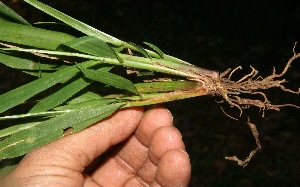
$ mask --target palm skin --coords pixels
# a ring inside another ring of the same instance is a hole
[[[162,107],[156,107],[146,111],[141,107],[136,107],[120,110],[110,117],[95,124],[78,133],[69,135],[54,142],[37,149],[26,155],[19,165],[11,172],[0,180],[0,186],[44,186],[67,187],[126,186],[188,186],[191,173],[191,167],[180,132],[173,126],[172,115],[168,110]]]

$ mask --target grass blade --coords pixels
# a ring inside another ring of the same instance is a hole
[[[109,58],[117,59],[117,57],[114,50],[105,42],[93,36],[83,36],[85,37],[77,38],[69,42],[67,42],[59,46],[58,50],[63,49],[64,49],[64,46],[66,46],[81,52],[96,56],[102,57]]]
[[[51,31],[30,26],[18,24],[10,22],[5,21],[0,19],[0,41],[3,41],[11,43],[24,45],[45,49],[54,50],[58,47],[57,46],[63,43],[73,40],[75,38],[72,36],[64,33],[53,31]]]
[[[21,70],[26,73],[30,74],[34,76],[40,76],[40,75],[44,76],[52,73],[59,69],[63,68],[65,66],[60,63],[61,61],[52,61],[44,59],[41,61],[35,56],[30,54],[26,54],[17,52],[9,52],[1,51],[0,49],[0,63],[2,63],[7,66],[12,67],[12,68]]]
[[[101,96],[95,93],[88,91],[86,92],[85,92],[77,97],[69,101],[68,100],[68,104],[77,104],[79,103],[88,101],[101,99]]]
[[[153,44],[146,42],[142,42],[147,45],[157,52],[158,55],[162,58],[164,58],[164,54],[158,47]]]
[[[4,19],[8,21],[12,21],[13,22],[22,24],[30,26],[30,23],[29,23],[24,19],[16,13],[11,9],[1,2],[0,3],[0,19]]]
[[[78,92],[83,89],[91,83],[91,81],[88,81],[82,78],[77,78],[76,80],[72,80],[70,83],[69,81],[63,84],[61,89],[60,89],[54,93],[38,102],[29,112],[30,113],[41,112],[46,111],[62,104],[63,103]]]
[[[146,57],[151,59],[151,57],[145,49],[138,45],[133,43],[129,43],[129,45],[131,45],[135,51],[136,51],[142,54]]]
[[[69,80],[71,78],[77,73],[80,71],[75,65],[73,66],[67,67],[51,74],[47,76],[41,78],[24,85],[8,92],[4,94],[0,95],[0,99],[1,103],[0,108],[0,113],[1,113],[25,101],[33,96],[37,94],[58,83]],[[81,66],[85,68],[90,67],[99,63],[100,62],[92,61],[87,61],[83,63],[81,63]]]
[[[55,9],[36,0],[23,0],[26,2],[37,8],[46,13],[65,23],[70,26],[81,32],[86,34],[90,36],[94,36],[108,43],[109,43],[113,44],[117,46],[121,46],[124,42],[103,32],[100,31],[90,26],[71,17]]]
[[[47,97],[46,97],[37,103],[29,112],[30,113],[41,112],[46,111],[60,105],[66,101],[74,95],[85,88],[87,86],[93,82],[80,77],[75,77],[75,80],[71,79],[71,80],[64,83],[59,90]],[[112,67],[104,67],[100,68],[103,71],[108,71],[112,69]]]
[[[100,82],[117,88],[126,90],[130,92],[138,95],[139,94],[134,85],[131,81],[120,76],[115,74],[104,71],[99,71],[88,69],[84,69],[83,72],[85,76],[86,77],[92,80]]]
[[[78,103],[70,104],[62,106],[60,106],[53,109],[60,111],[65,111],[81,109],[89,107],[92,105],[102,106],[111,104],[112,103],[120,102],[120,100],[115,98],[100,98],[102,99],[97,99],[85,101]]]
[[[88,69],[83,69],[82,71],[86,77],[92,80],[100,82],[117,88],[126,90],[130,92],[138,95],[139,94],[134,85],[131,81],[120,76],[104,71],[99,71]]]
[[[65,52],[45,50],[30,49],[18,48],[6,48],[1,50],[10,51],[19,51],[35,53],[47,54],[54,55],[67,56],[71,56],[102,61],[104,63],[115,65],[118,65],[147,70],[160,72],[179,76],[186,77],[198,78],[197,74],[189,72],[197,72],[211,76],[217,76],[216,72],[197,67],[192,65],[170,61],[163,59],[153,59],[129,55],[121,54],[119,53],[118,55],[122,62],[118,59],[106,58],[100,57],[84,54],[79,53]]]
[[[29,122],[31,123],[27,123],[19,125],[15,125],[1,130],[0,133],[0,138],[3,138],[19,132],[26,129],[31,128],[36,125],[40,123],[41,122]]]
[[[7,120],[16,119],[37,117],[51,117],[63,114],[69,112],[73,111],[72,110],[66,109],[67,110],[54,111],[40,112],[34,113],[30,113],[15,115],[0,117],[0,120]]]
[[[136,83],[135,86],[140,94],[149,93],[154,93],[171,92],[181,90],[196,90],[199,85],[199,83],[198,82],[190,81],[164,81],[162,82],[156,82],[140,83]]]
[[[96,122],[105,118],[109,116],[121,107],[124,103],[116,103],[112,104],[103,106],[93,106],[71,112],[55,117],[31,127],[23,130],[17,133],[13,134],[0,142],[0,160],[8,158],[12,158],[23,155],[36,148],[42,146],[46,144],[54,141],[66,135],[64,132],[67,129],[71,129],[73,133],[77,132]]]

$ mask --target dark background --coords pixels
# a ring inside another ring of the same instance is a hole
[[[270,74],[274,65],[279,72],[288,60],[293,54],[293,46],[300,38],[300,17],[299,4],[294,1],[262,1],[258,0],[246,1],[232,1],[228,2],[213,0],[175,1],[162,1],[92,0],[88,1],[80,0],[44,0],[43,2],[75,18],[119,39],[140,44],[145,41],[155,44],[167,54],[187,61],[198,66],[222,72],[228,68],[233,68],[242,65],[244,73],[248,73],[250,64],[257,69],[263,77]],[[263,148],[251,161],[246,168],[238,167],[235,162],[225,160],[224,157],[234,155],[243,158],[256,147],[254,139],[248,127],[244,118],[236,121],[228,117],[222,112],[218,103],[219,98],[205,96],[165,104],[174,115],[174,122],[181,132],[192,162],[192,176],[190,186],[300,186],[300,177],[299,122],[299,109],[291,108],[282,108],[280,112],[274,111],[268,111],[262,119],[260,110],[254,109],[248,111],[252,121],[256,124],[260,135],[260,140]],[[9,6],[31,23],[39,21],[53,21],[54,19],[18,0],[3,0],[2,2]],[[0,89],[1,93],[29,81],[30,77],[1,65],[0,69],[1,83]],[[292,103],[300,105],[299,96],[283,93],[279,88],[267,92],[271,101],[275,104]],[[300,61],[296,60],[288,74],[284,77],[291,82],[287,83],[291,89],[300,87]],[[62,27],[57,29],[67,30]],[[298,46],[295,51],[300,51]]]

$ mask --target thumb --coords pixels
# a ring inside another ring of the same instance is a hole
[[[87,128],[80,132],[66,136],[54,142],[37,149],[26,155],[18,167],[31,168],[35,168],[39,165],[53,165],[61,167],[65,167],[80,172],[96,158],[104,152],[110,147],[124,140],[134,132],[140,121],[143,115],[143,107],[134,107],[120,110],[111,116]]]

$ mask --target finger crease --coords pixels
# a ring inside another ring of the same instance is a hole
[[[133,175],[137,173],[136,172],[134,168],[124,160],[118,155],[115,155],[114,158],[114,160],[119,167],[120,167],[123,172],[129,175]]]

